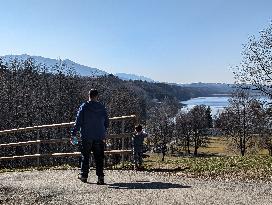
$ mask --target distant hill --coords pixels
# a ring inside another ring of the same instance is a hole
[[[108,73],[104,71],[99,69],[86,66],[76,63],[68,59],[62,60],[52,59],[39,56],[32,56],[25,54],[21,55],[7,55],[0,57],[2,58],[4,62],[9,62],[15,59],[21,60],[24,61],[28,59],[28,58],[32,58],[37,64],[45,65],[50,68],[61,63],[66,65],[68,69],[69,68],[73,68],[77,74],[78,74],[82,76],[97,76],[108,75]]]
[[[144,76],[140,76],[133,74],[121,73],[117,73],[113,75],[122,80],[127,81],[132,80],[134,85],[136,85],[145,91],[151,98],[155,98],[161,100],[166,96],[171,97],[175,97],[180,100],[184,100],[189,99],[194,97],[207,96],[211,96],[215,94],[229,94],[232,89],[232,85],[219,83],[198,83],[184,84],[168,83],[156,82],[153,80]],[[53,69],[50,71],[50,69],[59,64],[64,65],[63,67],[68,69],[71,68],[78,74],[82,76],[107,76],[111,74],[99,69],[86,66],[76,63],[68,59],[61,60],[46,58],[39,56],[33,56],[25,54],[22,55],[7,55],[1,57],[4,62],[10,62],[15,59],[23,61],[28,60],[26,59],[31,58],[39,65],[43,65],[48,68],[49,72],[55,73]]]
[[[68,59],[63,60],[46,58],[41,56],[35,56],[24,54],[20,55],[9,55],[1,56],[4,62],[8,62],[12,61],[16,59],[24,61],[28,59],[28,58],[32,58],[37,64],[45,65],[50,68],[61,63],[66,65],[68,69],[69,68],[72,68],[78,74],[82,76],[97,76],[108,75],[110,74],[100,69],[94,68],[76,63]],[[113,74],[123,80],[139,80],[151,82],[155,81],[151,79],[144,76],[139,76],[134,74],[120,73]]]
[[[155,82],[155,81],[151,79],[144,76],[135,75],[135,74],[120,73],[116,73],[115,76],[116,76],[123,80],[140,80],[150,82]]]
[[[198,88],[207,89],[214,93],[214,94],[218,94],[231,93],[233,89],[234,85],[235,84],[218,83],[204,83],[200,82],[198,83],[182,84],[177,84],[182,87]]]

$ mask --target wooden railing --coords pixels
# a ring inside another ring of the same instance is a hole
[[[13,147],[25,146],[32,145],[36,145],[36,150],[37,150],[36,154],[26,155],[0,157],[0,162],[2,161],[20,159],[37,159],[37,166],[39,166],[41,157],[59,157],[76,156],[80,156],[80,152],[60,153],[46,153],[40,154],[40,145],[43,144],[69,143],[70,139],[69,137],[65,138],[55,139],[40,139],[39,133],[36,140],[33,140],[21,142],[6,143],[0,144],[0,149],[4,148]],[[134,126],[137,120],[135,115],[126,116],[116,117],[110,118],[110,124],[115,121],[121,121],[121,134],[110,134],[107,136],[107,140],[112,139],[122,139],[122,146],[121,150],[106,150],[105,153],[107,155],[119,154],[121,157],[122,165],[124,165],[125,155],[131,154],[131,149],[125,149],[125,138],[131,138],[133,133],[125,133],[125,122],[129,120],[133,120]],[[62,123],[58,124],[44,125],[29,127],[6,130],[0,131],[0,138],[2,135],[22,133],[37,131],[47,129],[65,128],[69,128],[73,126],[75,122],[70,122],[68,123]]]

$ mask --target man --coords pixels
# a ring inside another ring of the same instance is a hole
[[[89,92],[89,101],[81,105],[77,114],[75,125],[72,131],[71,142],[80,129],[81,143],[81,172],[79,178],[82,182],[86,183],[87,181],[89,170],[89,164],[91,150],[93,152],[96,166],[96,174],[98,177],[97,185],[104,185],[104,175],[103,171],[104,163],[104,143],[106,135],[106,131],[109,125],[109,121],[107,113],[105,106],[98,102],[98,91],[95,89],[91,89]]]

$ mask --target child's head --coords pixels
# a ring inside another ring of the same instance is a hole
[[[135,126],[136,133],[137,132],[141,132],[142,130],[142,125],[139,124]]]

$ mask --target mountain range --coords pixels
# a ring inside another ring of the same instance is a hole
[[[116,73],[115,76],[118,76],[120,79],[125,80],[140,80],[150,82],[155,82],[153,79],[145,77],[146,76],[141,76],[133,74],[121,73]]]
[[[40,65],[44,65],[49,68],[49,72],[50,71],[50,67],[53,67],[61,63],[66,65],[68,67],[66,68],[71,68],[75,70],[76,73],[82,76],[95,76],[108,75],[108,73],[99,69],[86,66],[76,63],[68,59],[63,60],[59,59],[52,59],[39,56],[32,56],[25,54],[21,54],[23,55],[9,55],[1,56],[2,60],[5,62],[9,62],[14,60],[15,59],[24,61],[30,58],[32,58],[35,62],[35,63]]]
[[[66,68],[72,68],[78,75],[85,76],[100,76],[107,75],[111,74],[107,72],[100,69],[87,66],[74,62],[68,59],[63,60],[59,59],[52,59],[39,56],[27,55],[28,54],[24,54],[20,55],[10,55],[0,56],[4,63],[7,63],[14,60],[15,59],[24,61],[28,59],[28,58],[32,58],[36,64],[43,65],[50,69],[51,68],[61,63],[61,64],[66,66]],[[174,83],[165,83],[168,84],[177,85],[183,87],[205,88],[219,91],[220,93],[229,92],[232,90],[231,87],[232,85],[221,83],[203,83],[199,82],[201,83],[178,84]],[[133,74],[121,73],[112,74],[123,80],[138,80],[150,82],[157,82],[153,80],[153,79]]]
[[[10,55],[0,56],[2,58],[3,62],[7,63],[16,59],[24,61],[28,59],[28,58],[32,58],[37,64],[47,66],[48,68],[53,67],[61,63],[66,65],[67,68],[71,68],[75,70],[76,73],[82,76],[100,76],[107,75],[111,74],[107,72],[100,69],[87,66],[76,63],[68,59],[63,60],[59,59],[52,59],[39,56],[33,56],[25,54],[21,54],[23,55]],[[153,82],[155,81],[151,79],[146,77],[133,74],[121,73],[119,73],[113,74],[123,80],[140,80],[149,82]]]

